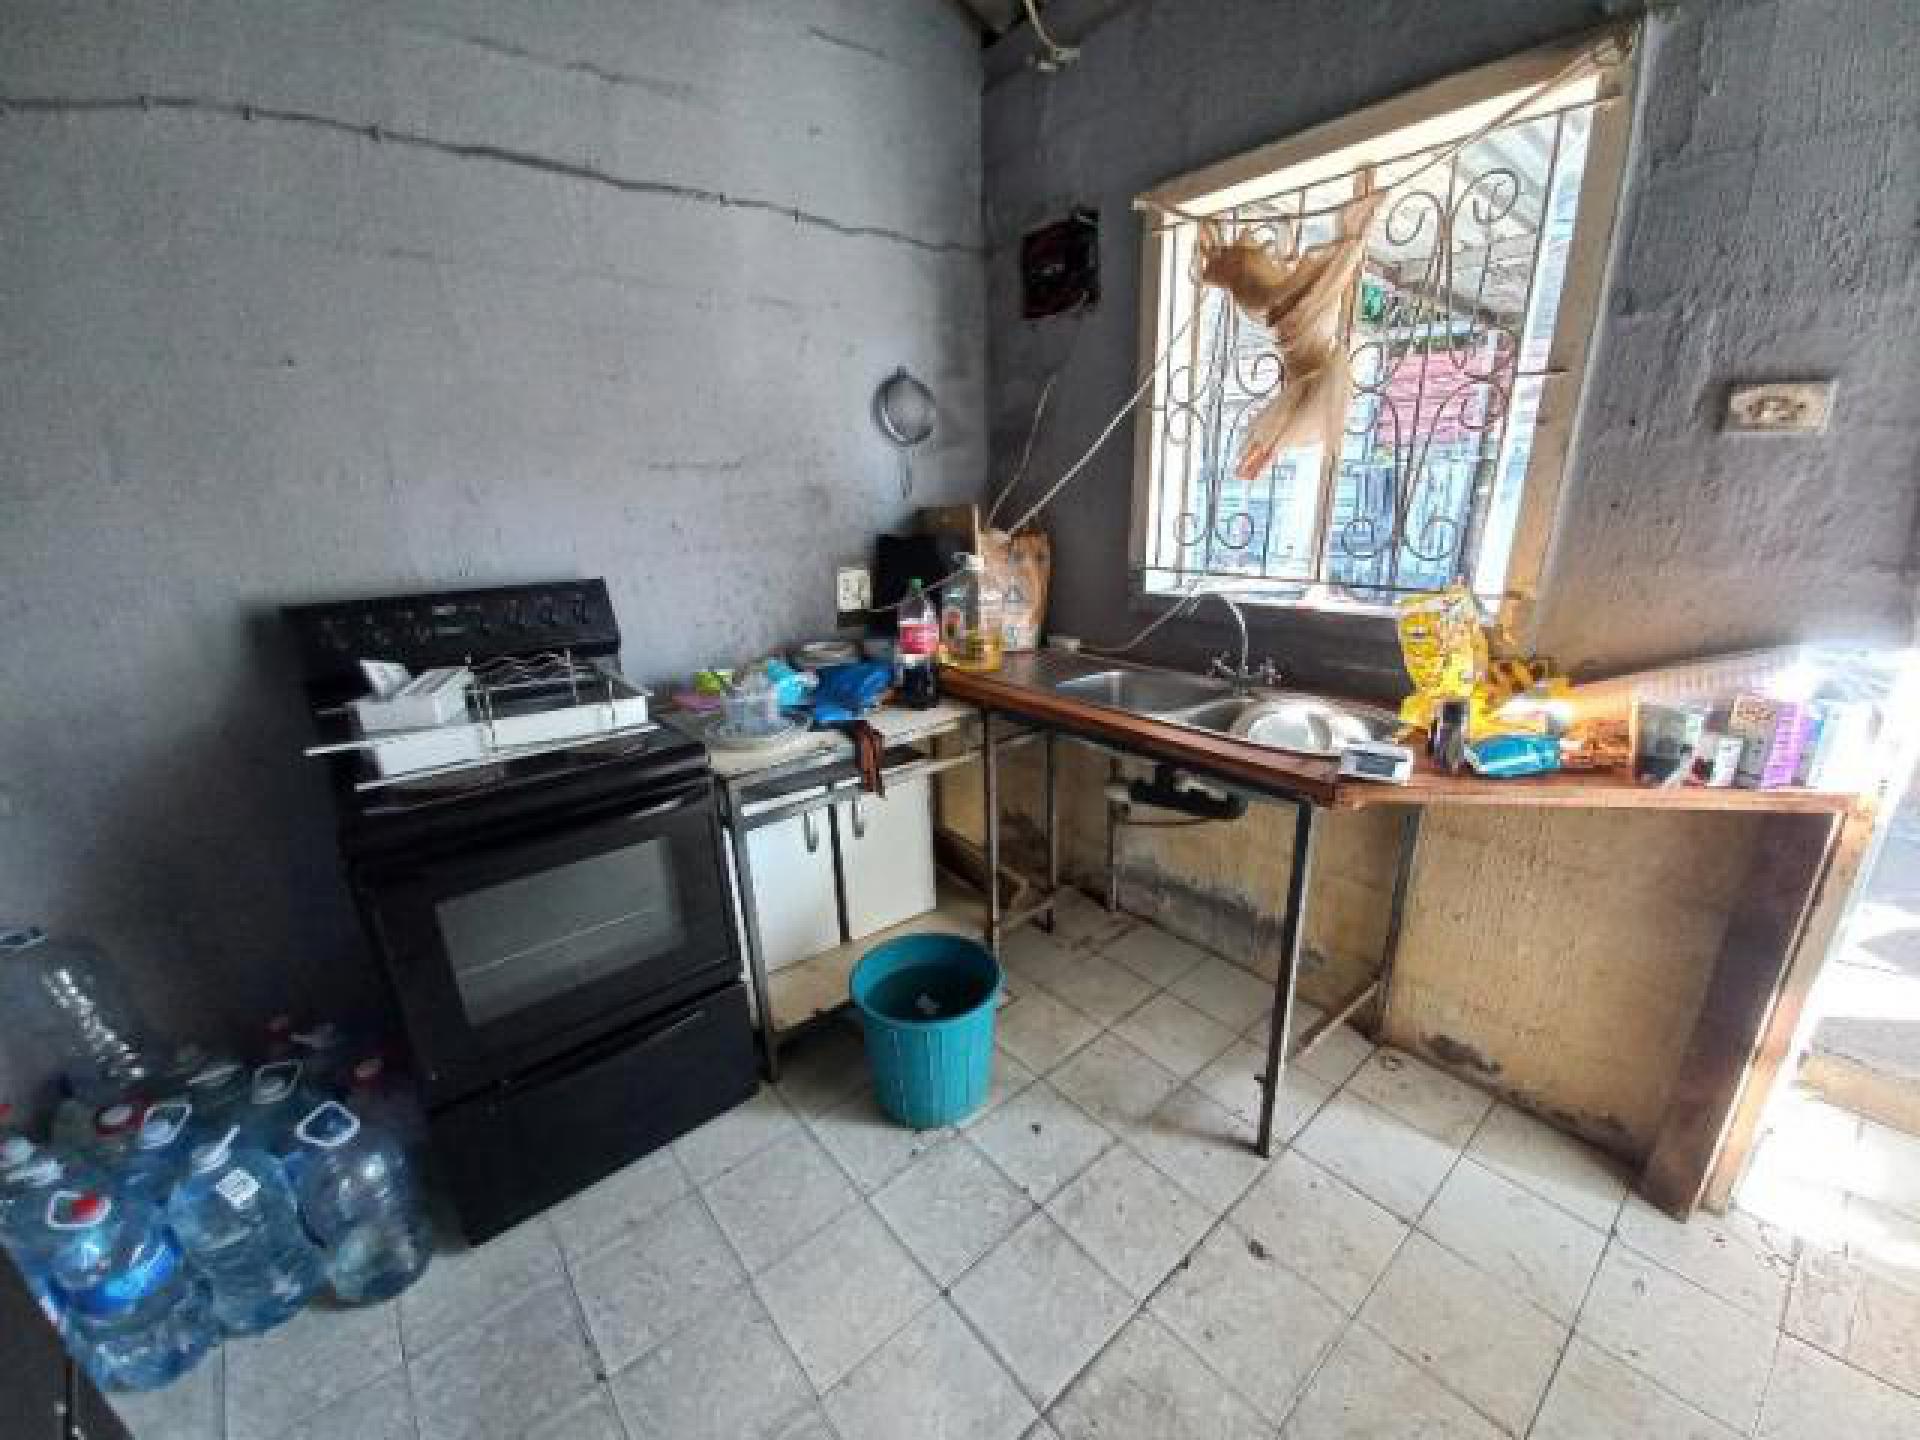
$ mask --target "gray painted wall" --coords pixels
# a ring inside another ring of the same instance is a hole
[[[0,537],[0,910],[95,934],[122,958],[156,1019],[181,1031],[229,1031],[282,1007],[351,1007],[372,979],[334,867],[328,802],[317,766],[297,756],[306,734],[273,608],[283,601],[578,574],[609,577],[636,674],[661,677],[831,628],[831,565],[904,516],[894,459],[867,417],[872,385],[903,363],[940,397],[939,431],[916,463],[921,503],[972,495],[984,468],[977,32],[948,0],[692,0],[641,5],[593,3],[38,4],[0,2],[0,482],[6,517]],[[0,1032],[0,1096],[26,1083],[36,1068]]]
[[[1539,647],[1569,665],[1600,671],[1808,635],[1907,636],[1911,630],[1920,371],[1920,247],[1915,244],[1920,182],[1920,13],[1909,0],[1683,0],[1647,31],[1644,124],[1629,170],[1614,271],[1541,604]],[[1346,3],[1058,0],[1051,29],[1084,48],[1080,61],[1052,78],[1024,68],[1024,41],[994,47],[984,112],[990,268],[989,410],[996,473],[1010,473],[1044,376],[1071,353],[1036,454],[1042,476],[1072,459],[1134,386],[1139,227],[1130,199],[1159,182],[1457,71],[1598,23],[1626,7],[1569,0],[1350,0]],[[1053,513],[1057,628],[1110,641],[1135,631],[1124,575],[1132,457],[1124,429]],[[1018,319],[1017,238],[1076,203],[1102,211],[1104,298],[1092,315],[1033,323]],[[1832,376],[1841,384],[1831,433],[1817,440],[1722,437],[1714,424],[1729,381]],[[1269,625],[1264,642],[1297,677],[1363,688],[1401,681],[1393,643],[1374,629],[1318,622]],[[1226,638],[1216,611],[1202,623],[1167,626],[1150,652],[1189,665]]]

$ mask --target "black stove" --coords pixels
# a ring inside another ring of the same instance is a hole
[[[468,667],[478,676],[560,673],[564,681],[505,690],[477,682],[455,729],[484,736],[487,748],[460,763],[394,773],[370,762],[369,749],[342,748],[332,759],[340,848],[368,939],[379,956],[412,1050],[428,1111],[434,1154],[470,1238],[485,1239],[753,1094],[755,1059],[706,752],[698,740],[664,723],[632,723],[632,699],[616,716],[611,696],[641,694],[616,675],[620,637],[603,581],[591,579],[289,607],[321,743],[362,747],[382,737],[356,735],[349,704],[367,692],[361,660],[395,662],[416,673],[438,666]],[[584,732],[541,745],[505,744],[502,716],[558,708]]]

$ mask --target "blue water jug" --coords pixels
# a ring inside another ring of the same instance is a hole
[[[193,1107],[187,1100],[166,1100],[147,1109],[119,1178],[119,1190],[162,1210],[175,1184],[185,1173],[195,1134],[192,1127]]]
[[[301,1122],[296,1132],[306,1148],[294,1179],[301,1219],[325,1251],[328,1280],[336,1296],[349,1305],[384,1300],[403,1291],[423,1273],[431,1257],[431,1241],[410,1170],[397,1143],[335,1100],[316,1106]]]
[[[68,1340],[78,1358],[102,1389],[146,1390],[166,1385],[197,1363],[217,1339],[207,1283],[189,1268],[176,1238],[150,1206],[119,1194],[61,1188],[49,1197],[45,1226],[57,1241],[51,1268],[54,1287],[67,1304]]]
[[[187,1254],[211,1286],[214,1316],[227,1334],[260,1334],[290,1319],[325,1281],[322,1256],[301,1227],[292,1190],[276,1161],[264,1151],[237,1144],[237,1127],[220,1140],[203,1143],[192,1150],[188,1173],[174,1190],[165,1214]]]

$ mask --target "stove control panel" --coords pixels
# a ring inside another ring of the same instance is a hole
[[[570,650],[583,658],[617,655],[621,639],[603,579],[588,579],[286,607],[284,613],[299,643],[303,673],[309,685],[357,683],[361,658],[395,662],[415,670],[501,656]]]

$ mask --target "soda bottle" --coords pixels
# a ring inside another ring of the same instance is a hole
[[[226,1334],[258,1334],[290,1319],[325,1280],[323,1258],[301,1227],[293,1193],[279,1165],[266,1152],[235,1143],[241,1132],[236,1125],[221,1139],[197,1145],[191,1153],[188,1173],[174,1191],[166,1207],[167,1218],[184,1249],[211,1286],[213,1314]]]
[[[919,578],[910,581],[909,592],[898,610],[895,652],[895,679],[896,697],[901,703],[914,708],[930,708],[938,699],[937,659],[940,639],[940,619]]]

